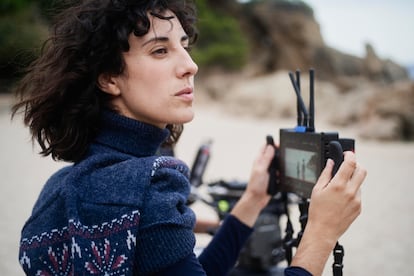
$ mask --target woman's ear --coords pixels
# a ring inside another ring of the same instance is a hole
[[[121,90],[118,85],[117,78],[107,73],[105,74],[103,74],[99,75],[98,80],[98,87],[104,92],[109,94],[113,96],[117,96],[120,95],[121,91]]]

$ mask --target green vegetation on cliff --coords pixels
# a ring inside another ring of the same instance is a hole
[[[0,3],[0,82],[10,82],[19,76],[19,73],[38,55],[43,42],[47,36],[49,20],[53,15],[53,8],[60,2],[48,0],[2,0]],[[236,70],[242,67],[246,63],[248,50],[247,45],[247,40],[243,35],[236,19],[229,16],[222,12],[216,10],[209,6],[207,0],[196,0],[199,17],[198,28],[200,33],[198,41],[193,50],[192,54],[197,63],[204,69],[207,67],[219,67],[229,70]]]
[[[199,33],[199,39],[195,48],[193,51],[193,56],[197,63],[202,67],[220,67],[232,70],[241,68],[246,63],[248,54],[248,43],[240,28],[238,21],[218,10],[211,9],[206,0],[198,0],[197,4],[199,19],[198,25]]]

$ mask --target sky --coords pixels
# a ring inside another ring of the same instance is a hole
[[[327,45],[343,52],[355,55],[361,57],[365,56],[365,43],[370,43],[380,58],[384,59],[388,58],[403,66],[414,65],[414,0],[302,0],[313,8],[315,17],[320,25],[322,35]]]

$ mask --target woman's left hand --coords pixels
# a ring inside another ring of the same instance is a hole
[[[261,211],[268,203],[271,197],[267,192],[268,188],[269,176],[268,169],[275,153],[274,147],[266,144],[259,153],[253,164],[253,165],[248,184],[245,191],[242,196],[234,207],[231,213],[241,221],[247,225],[252,227]]]

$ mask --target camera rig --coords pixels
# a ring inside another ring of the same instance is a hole
[[[269,184],[268,193],[272,195],[276,194],[278,191],[294,193],[303,198],[310,198],[313,187],[324,167],[328,158],[333,159],[335,163],[333,174],[334,176],[343,160],[343,151],[353,151],[355,143],[353,139],[345,138],[339,138],[338,132],[316,132],[314,121],[315,116],[314,99],[314,70],[310,68],[309,75],[310,84],[309,101],[309,112],[306,108],[301,95],[300,84],[300,71],[296,70],[296,80],[293,73],[289,71],[289,76],[295,91],[297,98],[297,126],[289,129],[280,129],[280,145],[276,155],[269,169],[271,175],[271,179]],[[274,145],[272,137],[268,136],[267,143]],[[275,177],[275,171],[279,177]]]
[[[289,215],[288,209],[286,208],[287,223],[284,240],[284,246],[286,260],[290,264],[292,257],[292,248],[298,246],[302,237],[307,222],[309,202],[313,188],[325,165],[328,158],[332,159],[335,164],[331,175],[335,175],[343,161],[343,151],[354,151],[355,145],[354,139],[346,138],[339,138],[338,132],[316,132],[314,123],[315,115],[314,86],[314,70],[310,68],[309,73],[309,112],[307,109],[301,96],[300,71],[296,69],[296,75],[289,71],[289,76],[295,92],[297,100],[297,127],[286,129],[280,129],[280,146],[276,150],[275,156],[269,167],[270,178],[267,192],[271,195],[281,192],[286,199],[289,192],[295,194],[300,197],[299,204],[301,229],[296,238],[293,237],[294,230]],[[338,276],[342,275],[344,248],[337,242],[333,252],[334,257],[333,270],[333,275]],[[275,146],[272,136],[266,136],[267,144]]]
[[[267,143],[275,147],[275,156],[268,169],[270,178],[268,188],[268,193],[273,196],[268,205],[261,213],[255,225],[255,230],[239,255],[238,264],[229,275],[284,275],[278,264],[285,259],[290,266],[293,255],[292,250],[299,245],[302,236],[307,223],[309,202],[312,190],[329,157],[335,161],[333,174],[335,174],[343,160],[343,151],[354,150],[354,139],[339,138],[338,132],[316,132],[314,122],[315,115],[314,100],[314,72],[312,68],[309,72],[310,85],[309,100],[309,113],[301,97],[300,82],[300,71],[296,70],[296,76],[290,71],[289,76],[297,97],[297,126],[289,129],[280,129],[280,146],[276,147],[271,135],[267,136]],[[200,146],[192,167],[190,179],[192,192],[188,200],[188,205],[197,200],[201,200],[208,205],[214,207],[221,220],[229,213],[247,186],[247,182],[229,181],[221,180],[208,184],[208,193],[213,201],[206,200],[198,194],[196,190],[203,182],[202,178],[211,153],[211,140]],[[333,250],[334,260],[332,267],[334,276],[342,276],[344,249],[338,242]],[[299,220],[301,229],[294,238],[295,232],[290,218],[288,205],[292,203],[298,204],[300,215]],[[286,216],[286,226],[284,238],[282,236],[279,221],[281,216]],[[292,193],[298,197],[291,197]]]

